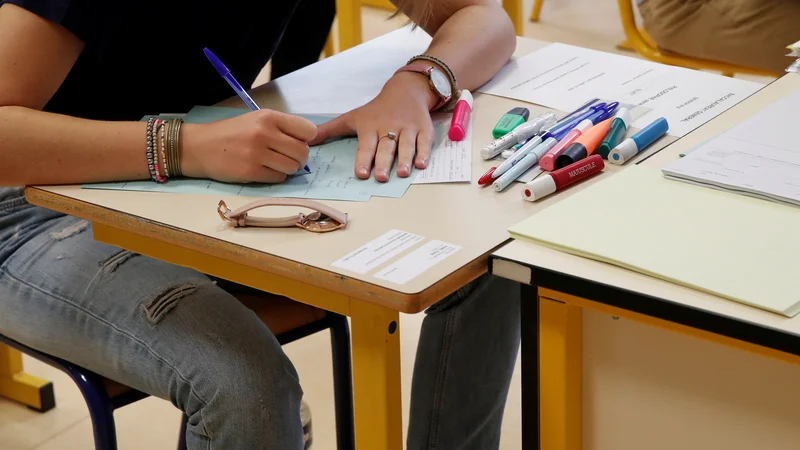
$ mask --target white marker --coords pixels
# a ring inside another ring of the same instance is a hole
[[[547,139],[531,150],[518,162],[501,176],[495,179],[492,184],[497,192],[501,192],[536,164],[542,156],[546,154],[558,141],[552,137]]]
[[[481,157],[485,160],[491,159],[517,144],[524,142],[543,129],[556,123],[556,117],[554,113],[545,113],[521,125],[502,137],[493,141],[481,150]]]
[[[493,174],[493,178],[497,179],[526,156],[526,155],[539,146],[542,142],[542,135],[536,135],[523,145],[521,148],[499,165],[498,165]]]

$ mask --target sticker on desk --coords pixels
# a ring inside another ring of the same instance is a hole
[[[424,237],[410,233],[398,230],[390,230],[390,231],[375,239],[354,251],[334,262],[332,266],[361,274],[364,274],[402,252],[412,247],[416,244],[424,240]]]
[[[374,275],[376,277],[397,284],[404,284],[439,263],[443,261],[462,248],[459,246],[436,240],[432,240]]]

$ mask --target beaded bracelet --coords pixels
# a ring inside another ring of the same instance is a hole
[[[167,182],[165,178],[160,174],[160,164],[158,156],[158,132],[161,128],[164,122],[157,118],[155,125],[156,129],[153,136],[153,158],[155,177],[154,181],[161,183]]]
[[[169,178],[169,170],[167,157],[166,152],[166,141],[165,137],[166,135],[166,131],[169,122],[167,121],[161,123],[159,127],[160,133],[160,151],[161,159],[164,164],[164,178]]]
[[[154,164],[153,165],[154,147],[154,132],[155,132],[154,128],[157,122],[161,122],[159,120],[153,117],[148,120],[146,131],[146,156],[150,178],[154,181],[157,181]]]

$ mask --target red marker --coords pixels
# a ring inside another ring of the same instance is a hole
[[[465,138],[469,124],[473,102],[473,98],[471,94],[468,90],[462,90],[460,94],[459,99],[456,104],[449,131],[448,136],[451,141],[460,141]]]
[[[604,168],[604,162],[602,158],[599,154],[594,154],[589,157],[552,172],[544,174],[533,181],[526,184],[522,192],[522,197],[526,200],[531,201],[535,201],[561,190],[573,184],[583,180],[601,172]]]
[[[492,168],[479,178],[478,183],[481,186],[485,186],[493,183],[494,178],[493,175],[496,169],[496,167],[492,167]]]

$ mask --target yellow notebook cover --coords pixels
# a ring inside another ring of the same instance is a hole
[[[658,169],[633,166],[534,215],[508,229],[515,238],[528,239],[561,251],[609,263],[749,305],[791,317],[800,311],[800,208],[665,179]]]

